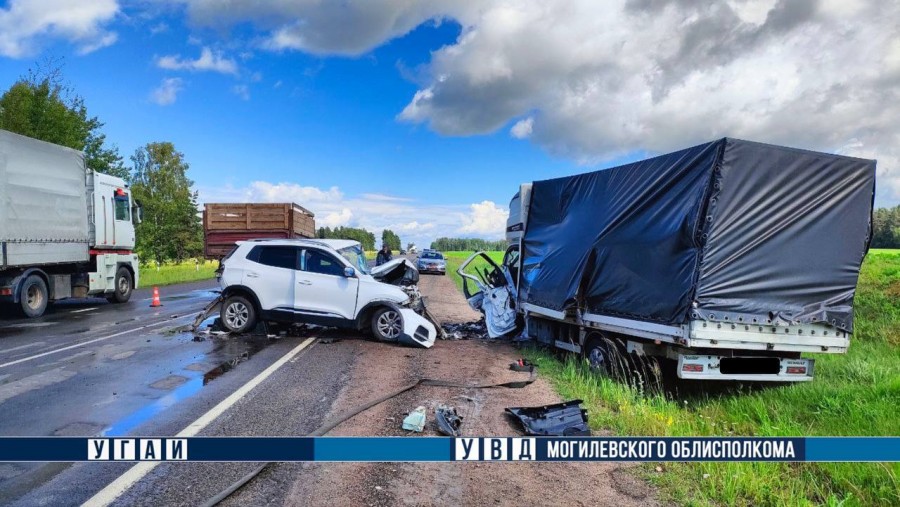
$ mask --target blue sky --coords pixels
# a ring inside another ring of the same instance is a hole
[[[612,1],[602,9],[590,0],[563,2],[476,0],[471,2],[378,0],[334,2],[229,0],[227,8],[212,0],[119,1],[9,0],[0,4],[0,83],[6,87],[44,57],[64,57],[64,73],[126,158],[138,147],[150,141],[171,141],[184,153],[203,201],[240,200],[295,201],[316,211],[319,224],[393,228],[406,240],[425,244],[438,235],[501,238],[508,200],[522,182],[600,168],[726,136],[732,136],[879,159],[879,204],[895,204],[900,196],[898,113],[900,74],[900,34],[877,2],[844,3],[825,0],[788,4],[774,0],[735,0],[707,6]]]

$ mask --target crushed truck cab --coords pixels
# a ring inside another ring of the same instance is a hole
[[[475,254],[466,264],[479,259],[487,266],[463,277],[477,286],[478,293],[466,294],[474,308],[481,309],[494,333],[521,329],[528,338],[581,354],[603,372],[645,356],[674,361],[679,377],[703,380],[771,381],[811,381],[815,362],[801,353],[846,353],[853,328],[853,302],[859,271],[870,241],[875,177],[875,161],[726,138],[665,155],[609,169],[522,185],[510,204],[507,238],[510,246],[500,267],[483,254]],[[510,326],[513,304],[521,326]]]

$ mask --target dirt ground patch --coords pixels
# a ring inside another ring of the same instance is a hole
[[[657,505],[653,491],[620,463],[483,463],[318,463],[292,467],[295,475],[284,501],[284,505],[324,505],[361,506],[384,505],[607,505],[612,506]],[[521,355],[508,343],[480,341],[440,341],[430,350],[401,348],[388,344],[354,339],[323,346],[355,346],[357,361],[349,373],[350,378],[332,409],[333,416],[424,376],[457,381],[499,382],[522,379],[526,374],[509,371],[508,365]],[[463,418],[463,436],[516,436],[522,433],[502,412],[505,407],[553,403],[561,401],[545,380],[539,379],[524,389],[474,389],[425,386],[417,388],[360,414],[336,427],[328,434],[334,436],[403,436],[417,439],[399,427],[407,412],[422,404],[429,409],[424,436],[437,436],[433,408],[441,403],[456,406]],[[441,319],[450,322],[464,322],[479,317],[468,306],[449,277],[423,275],[419,286],[428,299],[429,308]]]

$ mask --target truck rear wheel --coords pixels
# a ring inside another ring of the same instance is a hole
[[[114,292],[107,297],[111,303],[124,303],[129,300],[133,291],[133,278],[129,270],[124,267],[120,267],[116,272]]]
[[[585,346],[583,350],[584,357],[587,361],[591,369],[603,376],[616,380],[621,380],[627,376],[628,365],[618,345],[612,340],[599,333],[595,332],[589,335],[585,341]]]
[[[25,316],[31,318],[40,317],[45,311],[49,302],[49,295],[47,285],[40,276],[32,274],[27,277],[22,285],[20,295],[20,301],[21,309]]]

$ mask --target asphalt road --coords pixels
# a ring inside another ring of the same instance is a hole
[[[0,436],[71,436],[176,435],[286,355],[291,359],[213,419],[198,435],[303,435],[318,426],[347,377],[342,367],[355,361],[346,348],[322,346],[307,337],[280,336],[208,337],[199,341],[190,333],[182,331],[215,295],[212,281],[161,288],[163,307],[151,309],[149,290],[137,290],[129,304],[113,305],[101,299],[59,304],[40,319],[23,319],[8,315],[0,316]],[[112,486],[133,464],[59,463],[0,463],[0,505],[79,505],[101,492],[100,499],[117,504],[198,504],[252,469],[254,464],[203,463],[161,464],[132,487],[117,492]]]

